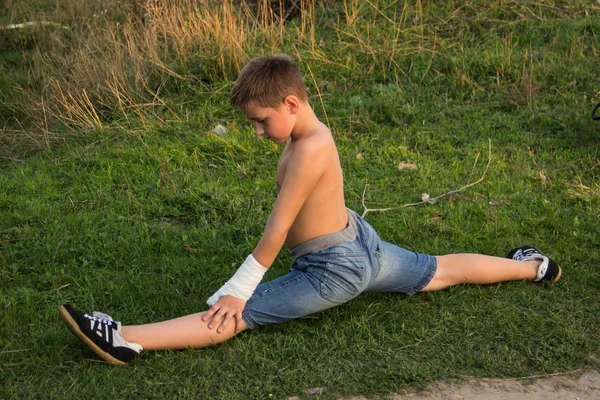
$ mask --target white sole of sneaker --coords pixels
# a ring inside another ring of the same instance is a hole
[[[115,358],[108,353],[104,351],[99,347],[80,330],[78,325],[68,312],[63,306],[59,306],[59,314],[69,329],[82,341],[86,344],[102,359],[107,362],[114,364],[122,365],[126,365],[126,363]]]
[[[550,282],[556,282],[561,278],[562,274],[562,268],[560,266],[556,266],[558,267],[558,272],[557,276]]]

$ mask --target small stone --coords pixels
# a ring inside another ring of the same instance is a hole
[[[309,395],[311,395],[322,394],[326,389],[326,387],[317,387],[313,388],[305,389],[305,391],[304,392]]]
[[[226,134],[227,132],[227,128],[220,124],[218,124],[213,130],[214,133],[221,136]]]
[[[400,170],[407,169],[411,170],[415,170],[417,169],[416,165],[415,165],[411,163],[400,162],[398,166],[399,171]]]
[[[422,193],[421,196],[421,200],[425,203],[431,204],[435,204],[437,201],[437,199],[435,198],[430,198],[429,194],[425,193]]]

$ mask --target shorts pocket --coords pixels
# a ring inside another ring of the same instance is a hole
[[[323,297],[331,301],[339,303],[347,302],[365,290],[368,283],[366,279],[366,267],[367,257],[365,253],[348,253],[340,255],[339,259],[326,262],[324,266],[324,272],[321,279],[320,286],[320,292]]]

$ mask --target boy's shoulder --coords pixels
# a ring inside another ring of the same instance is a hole
[[[284,172],[287,176],[286,170],[288,165],[294,165],[293,169],[298,171],[301,175],[311,174],[315,172],[324,170],[333,157],[337,157],[336,148],[330,130],[323,124],[314,129],[306,132],[294,139],[288,141],[281,155],[280,167],[283,167]]]
[[[280,163],[281,173],[287,176],[291,174],[296,175],[295,180],[310,181],[309,177],[317,178],[334,165],[338,164],[333,161],[338,159],[337,150],[333,138],[329,129],[324,125],[310,132],[298,139],[287,143],[282,153]]]
[[[301,134],[296,138],[291,139],[285,147],[293,146],[294,150],[310,152],[315,152],[331,146],[335,146],[332,135],[329,129],[326,125],[320,123],[312,129]]]

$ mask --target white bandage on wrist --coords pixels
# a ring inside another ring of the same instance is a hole
[[[250,298],[266,272],[268,269],[263,266],[250,254],[239,268],[232,278],[227,281],[224,285],[207,300],[208,305],[213,306],[223,295],[230,295],[243,300],[246,301]]]

